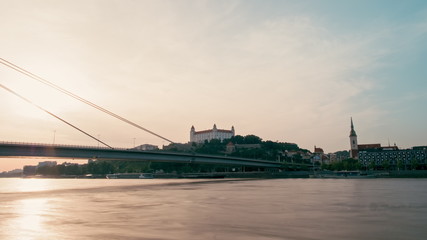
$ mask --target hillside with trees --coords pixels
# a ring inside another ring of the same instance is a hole
[[[180,145],[172,144],[165,147],[163,151],[179,152],[192,153],[205,154],[218,155],[247,158],[269,160],[276,161],[279,155],[286,151],[301,151],[306,152],[309,150],[300,149],[297,144],[292,143],[267,141],[263,141],[260,137],[253,135],[241,136],[237,135],[229,139],[222,140],[215,139],[201,143],[178,144]],[[227,145],[233,145],[233,150],[227,149]]]
[[[208,164],[182,163],[152,162],[124,161],[91,161],[86,164],[75,164],[65,163],[53,166],[44,166],[36,168],[35,166],[27,166],[24,169],[24,174],[29,175],[68,176],[97,175],[102,175],[114,173],[128,173],[151,172],[178,173],[207,172],[225,172],[233,170],[239,170],[239,166],[233,167],[228,165]],[[223,141],[215,139],[201,143],[171,144],[158,151],[187,153],[216,155],[266,160],[275,161],[282,156],[285,151],[299,151],[306,152],[309,150],[300,149],[297,144],[280,142],[263,141],[260,137],[253,135],[242,136],[238,135]],[[258,168],[254,168],[246,167],[245,171],[258,170]]]

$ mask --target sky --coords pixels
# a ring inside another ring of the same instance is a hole
[[[227,0],[72,0],[14,0],[0,0],[0,57],[175,142],[188,142],[191,125],[198,130],[211,129],[215,123],[219,129],[230,129],[233,125],[238,135],[254,134],[265,140],[297,143],[300,147],[313,151],[314,145],[330,152],[349,149],[350,117],[353,119],[359,143],[397,144],[400,148],[427,145],[427,43],[427,1],[359,0],[350,1],[330,0],[319,1]],[[112,146],[127,147],[144,144],[167,145],[166,141],[135,128],[79,102],[0,64],[0,84],[13,90]],[[49,143],[98,146],[97,142],[0,88],[0,141]],[[24,160],[0,159],[0,170],[9,170],[24,164]]]

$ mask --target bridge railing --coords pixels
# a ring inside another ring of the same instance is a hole
[[[42,143],[26,142],[22,142],[4,141],[0,141],[0,144],[17,145],[30,145],[35,146],[54,147],[65,147],[74,148],[91,149],[95,149],[106,150],[111,149],[111,148],[100,146],[92,146],[82,145],[62,144],[52,144]],[[112,149],[117,150],[133,150],[130,148],[121,148],[115,147]]]

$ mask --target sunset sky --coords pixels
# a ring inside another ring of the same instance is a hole
[[[189,142],[189,130],[192,125],[198,130],[210,129],[215,124],[222,129],[230,129],[233,125],[238,135],[255,134],[265,140],[297,143],[301,147],[313,151],[314,145],[330,152],[349,149],[350,117],[353,117],[359,143],[397,144],[401,149],[427,144],[427,1],[360,0],[350,1],[333,0],[293,1],[250,0],[246,1],[126,0],[60,0],[0,0],[0,57],[32,72],[72,92],[176,142]],[[113,146],[126,147],[147,143],[161,146],[167,142],[130,126],[43,85],[0,64],[0,84],[10,88]],[[0,88],[0,141],[53,143],[97,146],[98,143]],[[0,171],[13,169],[24,162],[14,159],[0,159]]]

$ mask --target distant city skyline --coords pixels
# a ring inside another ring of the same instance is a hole
[[[352,116],[360,143],[396,144],[403,149],[427,144],[427,114],[424,110],[427,99],[427,45],[427,1],[341,1],[337,0],[321,1],[171,1],[46,1],[0,1],[0,26],[2,30],[0,41],[0,56],[60,86],[176,142],[188,142],[189,130],[192,125],[200,129],[210,129],[214,123],[220,128],[236,127],[236,135],[254,134],[266,140],[297,143],[301,148],[312,150],[315,145],[329,152],[350,149],[348,138]],[[19,93],[111,145],[118,147],[131,147],[142,144],[167,145],[165,141],[118,121],[11,70],[0,64],[0,83]],[[0,140],[7,141],[94,145],[98,143],[0,88]],[[17,159],[0,161],[0,171],[12,169]]]

